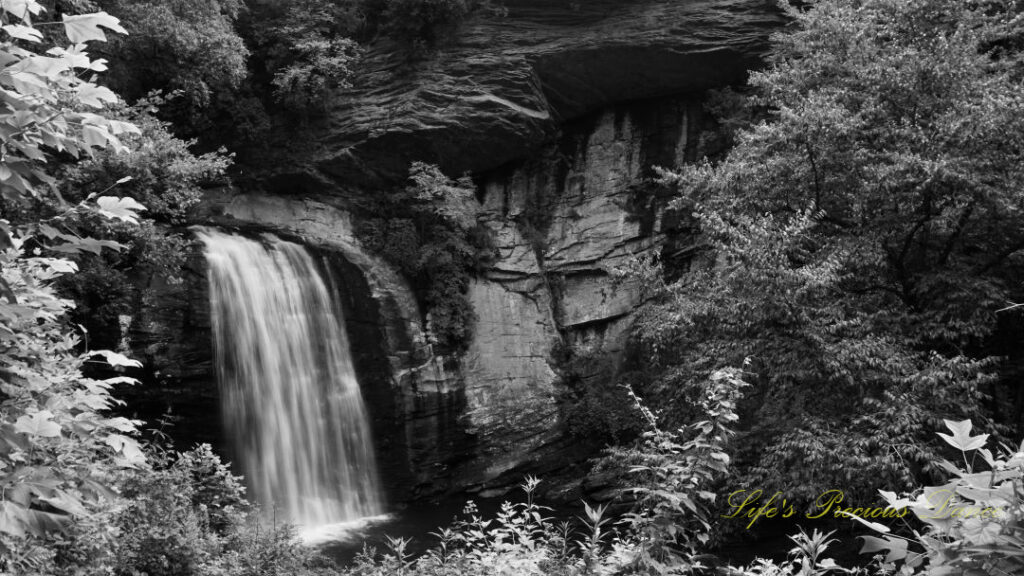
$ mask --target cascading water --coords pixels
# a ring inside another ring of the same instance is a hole
[[[332,299],[330,287],[308,252],[301,246],[266,235],[262,242],[207,229],[196,232],[205,245],[209,268],[211,310],[217,372],[222,394],[223,416],[252,493],[264,507],[273,506],[290,520],[306,527],[349,522],[381,513],[378,480],[366,410],[355,375],[340,309]]]

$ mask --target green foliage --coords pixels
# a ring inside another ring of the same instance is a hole
[[[103,561],[117,575],[147,574],[151,576],[232,576],[274,574],[312,574],[318,561],[314,551],[299,544],[292,527],[285,525],[260,530],[261,519],[245,500],[241,478],[234,476],[207,445],[201,445],[190,451],[176,454],[156,449],[151,459],[153,466],[128,477],[120,490],[126,504],[112,520],[111,526],[120,536]]]
[[[412,558],[406,552],[408,540],[391,539],[386,552],[379,554],[374,550],[366,550],[356,560],[353,566],[343,571],[344,576],[457,576],[472,574],[575,576],[618,573],[626,564],[625,557],[627,546],[608,529],[605,508],[586,505],[586,520],[581,533],[576,533],[577,528],[568,523],[557,523],[545,516],[550,510],[533,502],[532,495],[539,481],[529,477],[523,485],[527,498],[526,503],[514,504],[506,502],[493,520],[486,520],[478,514],[475,505],[470,501],[464,512],[468,518],[436,533],[439,545],[419,558]]]
[[[615,359],[602,350],[579,350],[560,345],[551,354],[558,362],[559,388],[565,391],[559,399],[562,410],[562,419],[571,435],[578,441],[598,446],[619,445],[633,440],[643,431],[644,421],[639,411],[623,408],[634,404],[627,387],[619,383],[614,367]]]
[[[352,73],[351,67],[359,55],[358,45],[350,39],[310,39],[297,42],[290,47],[295,56],[291,63],[276,72],[272,81],[275,99],[292,109],[301,110],[313,108],[322,105],[330,89],[350,87],[348,79]]]
[[[410,169],[410,185],[403,190],[387,195],[374,212],[381,217],[368,219],[359,231],[367,247],[393,263],[412,278],[421,289],[428,316],[428,330],[444,354],[464,349],[468,342],[475,316],[467,295],[472,273],[482,268],[492,257],[489,232],[476,221],[475,186],[467,176],[455,182],[448,178],[435,166],[415,162]]]
[[[249,52],[233,26],[243,5],[240,0],[95,0],[98,5],[121,18],[130,35],[113,41],[110,54],[114,65],[110,80],[111,86],[130,101],[144,97],[154,90],[179,91],[182,96],[179,110],[173,111],[175,119],[184,126],[191,126],[194,131],[203,127],[203,118],[217,99],[238,88],[247,76],[246,60]]]
[[[998,456],[984,447],[989,435],[970,436],[972,421],[953,422],[948,420],[944,422],[954,435],[937,434],[947,443],[957,449],[963,465],[943,459],[937,462],[950,477],[943,485],[923,487],[899,498],[894,492],[881,492],[890,507],[909,509],[924,528],[921,532],[914,530],[912,538],[893,534],[887,526],[862,521],[879,536],[862,536],[864,543],[862,553],[882,552],[885,556],[879,556],[884,573],[913,574],[1018,574],[1024,570],[1024,442],[1016,450],[1004,447]]]
[[[465,19],[480,3],[473,0],[363,0],[363,7],[368,27],[409,45],[412,50],[420,51],[436,46],[451,38]]]
[[[177,455],[177,460],[174,464],[173,471],[182,476],[180,483],[189,487],[192,505],[204,510],[208,514],[210,527],[217,531],[223,531],[235,521],[235,512],[247,510],[249,505],[244,498],[244,489],[240,477],[233,475],[227,465],[223,464],[208,444],[202,444],[191,450]]]
[[[730,438],[734,433],[731,427],[737,421],[736,405],[747,383],[743,381],[743,373],[737,369],[728,368],[716,371],[694,397],[701,418],[672,432],[658,428],[658,417],[633,397],[650,427],[636,446],[610,449],[602,462],[603,468],[629,466],[631,492],[637,496],[636,509],[624,518],[630,534],[636,536],[632,563],[641,572],[664,573],[670,570],[693,570],[701,564],[696,558],[712,537],[713,505],[716,499],[715,484],[727,473],[731,459],[725,451]]]
[[[763,106],[759,106],[744,92],[730,87],[708,91],[704,104],[704,108],[710,118],[714,119],[713,127],[703,132],[700,137],[697,157],[706,157],[716,160],[721,158],[730,149],[736,145],[736,137],[743,129],[768,118]]]
[[[6,302],[0,302],[0,379],[0,528],[0,570],[13,571],[28,570],[35,560],[53,558],[52,536],[79,518],[101,513],[111,502],[110,480],[123,469],[134,467],[142,461],[142,453],[132,437],[136,422],[102,415],[116,403],[109,393],[112,386],[132,379],[121,377],[105,380],[85,379],[80,372],[91,356],[76,354],[77,338],[67,329],[62,316],[72,303],[57,296],[52,287],[53,280],[75,269],[74,263],[64,259],[23,255],[28,239],[15,235],[0,255],[4,285],[9,288]],[[107,354],[107,361],[124,366],[139,365],[116,354]]]
[[[836,540],[830,538],[834,532],[822,533],[816,529],[809,535],[801,528],[797,535],[789,536],[795,545],[789,552],[790,559],[782,562],[759,558],[747,567],[727,567],[722,571],[729,576],[824,576],[844,574],[866,576],[874,573],[865,568],[845,568],[837,564],[834,559],[824,557],[825,552]]]
[[[752,74],[755,104],[768,110],[768,119],[737,131],[733,150],[719,163],[685,167],[663,179],[680,190],[679,206],[692,206],[718,261],[713,267],[686,275],[666,289],[637,322],[640,353],[659,374],[644,393],[682,407],[686,391],[710,372],[748,357],[755,391],[741,410],[748,425],[739,457],[739,485],[786,492],[805,501],[833,486],[851,487],[851,498],[870,497],[878,487],[905,488],[939,472],[931,430],[945,414],[985,421],[983,401],[997,376],[989,345],[996,328],[996,311],[1020,297],[1024,239],[1024,168],[1024,105],[1020,55],[999,39],[1021,34],[1022,23],[1015,6],[992,2],[983,8],[950,0],[868,1],[827,0],[790,12],[796,28],[776,36],[768,70]]]
[[[738,417],[735,410],[741,392],[746,386],[740,370],[726,369],[715,374],[704,389],[699,408],[706,418],[669,433],[658,428],[656,415],[640,406],[653,428],[635,448],[610,450],[605,465],[631,466],[637,507],[613,528],[604,507],[586,506],[583,530],[568,523],[557,523],[545,516],[549,509],[536,505],[531,497],[539,481],[529,478],[524,486],[528,498],[523,504],[506,504],[492,521],[480,517],[471,501],[466,510],[467,518],[437,532],[438,545],[417,559],[407,553],[408,540],[392,539],[383,555],[367,549],[343,574],[347,576],[452,576],[470,574],[538,574],[563,576],[615,574],[721,574],[731,576],[799,576],[953,574],[1018,574],[1024,565],[1024,541],[1020,526],[1024,513],[1024,443],[997,456],[983,447],[989,434],[971,436],[971,421],[945,421],[952,434],[938,435],[961,454],[962,466],[940,458],[934,464],[952,477],[947,483],[918,489],[902,496],[885,490],[879,491],[889,508],[910,512],[925,529],[908,526],[900,535],[891,527],[859,517],[852,518],[879,536],[863,536],[863,553],[875,554],[867,567],[845,567],[825,555],[836,540],[831,533],[803,531],[789,538],[794,545],[784,562],[758,558],[747,566],[720,565],[714,570],[705,562],[714,558],[706,552],[713,528],[714,485],[728,472],[730,458],[724,451]]]
[[[84,250],[120,249],[116,242],[83,238],[57,230],[49,220],[16,227],[0,220],[0,448],[0,570],[7,572],[34,572],[50,564],[55,556],[56,533],[108,511],[115,494],[107,486],[122,471],[143,464],[143,455],[133,437],[136,422],[102,415],[115,403],[109,392],[114,384],[132,380],[122,377],[102,381],[83,377],[81,368],[98,356],[115,367],[137,367],[138,363],[111,352],[76,353],[77,338],[64,322],[64,314],[73,304],[57,296],[52,282],[77,270],[73,261],[43,254],[76,254]],[[5,106],[0,115],[0,124],[8,127],[0,137],[7,152],[0,161],[0,185],[5,203],[15,213],[30,201],[50,193],[40,185],[54,183],[46,165],[49,155],[90,156],[97,150],[124,150],[118,135],[137,133],[137,127],[96,113],[118,99],[112,92],[80,78],[80,71],[103,71],[103,63],[89,59],[83,43],[106,38],[100,27],[120,32],[118,20],[104,13],[62,17],[67,46],[49,47],[33,24],[33,16],[42,14],[42,6],[31,0],[0,5],[5,37],[0,43]],[[74,206],[64,206],[66,214],[93,213],[131,223],[137,222],[138,202],[94,195]],[[107,543],[110,535],[98,534]]]
[[[286,525],[264,526],[264,522],[245,500],[240,478],[233,475],[206,444],[178,454],[153,445],[147,448],[147,463],[118,475],[118,497],[111,507],[101,513],[83,517],[61,534],[52,538],[55,553],[49,556],[48,573],[58,576],[84,575],[131,576],[146,574],[151,576],[253,576],[292,574],[303,576],[322,573],[319,555],[298,542],[293,527]]]
[[[345,574],[349,576],[504,574],[527,574],[565,576],[628,574],[690,574],[702,567],[694,554],[709,540],[713,482],[726,471],[729,459],[723,449],[732,433],[729,427],[736,420],[735,405],[744,384],[738,370],[722,370],[714,375],[703,392],[699,407],[706,418],[671,433],[657,428],[657,418],[634,398],[652,428],[634,448],[609,450],[605,466],[629,467],[631,491],[637,495],[636,508],[613,528],[606,507],[584,504],[583,527],[556,522],[545,516],[549,510],[534,503],[532,495],[539,481],[528,477],[524,487],[527,502],[520,504],[505,503],[494,520],[484,520],[470,502],[465,513],[470,517],[438,532],[439,545],[416,560],[405,555],[406,541],[392,539],[389,551],[380,556],[367,550]]]
[[[131,197],[146,206],[148,217],[157,222],[171,224],[183,224],[188,210],[200,201],[203,188],[223,184],[232,157],[223,150],[196,155],[191,149],[196,142],[182,140],[172,135],[170,125],[158,119],[154,115],[159,107],[166,103],[166,99],[153,95],[141,99],[131,106],[121,106],[108,110],[108,115],[133,124],[139,128],[139,132],[123,139],[124,149],[118,153],[106,152],[95,155],[90,161],[64,166],[59,175],[62,196],[67,199],[77,201],[91,194],[111,193],[124,197]]]
[[[138,200],[146,206],[149,218],[134,225],[84,212],[61,213],[55,202],[40,202],[31,214],[56,214],[53,225],[81,236],[114,241],[124,245],[125,250],[80,254],[75,258],[80,273],[63,277],[58,284],[62,293],[74,299],[78,306],[71,316],[75,322],[84,326],[91,337],[86,344],[107,347],[117,346],[120,333],[119,316],[130,314],[142,296],[139,288],[148,284],[147,277],[156,276],[172,280],[180,278],[189,241],[185,234],[167,228],[184,223],[189,209],[199,202],[204,188],[224,183],[231,157],[221,151],[197,155],[189,149],[195,144],[174,137],[165,123],[156,119],[152,114],[162,98],[143,99],[132,107],[113,107],[108,114],[134,123],[141,131],[124,140],[126,149],[119,154],[103,153],[88,161],[61,166],[58,172],[61,195],[64,200],[79,200],[101,194]]]
[[[81,77],[107,69],[103,61],[90,59],[77,44],[104,37],[103,28],[115,31],[123,31],[117,19],[103,13],[63,17],[68,45],[42,49],[43,35],[32,26],[33,17],[42,14],[42,6],[33,0],[12,3],[20,9],[16,13],[4,7],[0,12],[4,28],[0,45],[5,73],[0,78],[4,107],[0,141],[5,151],[0,171],[0,193],[4,202],[15,203],[45,194],[56,182],[43,166],[57,153],[77,158],[90,156],[100,149],[123,150],[120,138],[138,131],[132,124],[109,118],[100,112],[106,105],[117,102],[117,96],[109,90]]]
[[[218,535],[211,530],[209,518],[193,487],[189,462],[180,460],[174,463],[155,461],[153,468],[127,477],[120,494],[127,500],[125,506],[113,520],[112,525],[116,527],[121,537],[111,552],[113,557],[109,562],[118,568],[118,573],[127,575],[141,573],[157,576],[170,576],[199,574],[203,565],[219,551],[220,544]],[[228,495],[229,501],[236,505],[242,501],[240,491]],[[220,514],[232,512],[230,503]]]
[[[729,576],[825,576],[830,574],[917,575],[951,574],[962,575],[1004,575],[1017,574],[1024,570],[1024,539],[1021,528],[1024,511],[1024,444],[1014,450],[1004,446],[998,456],[984,447],[989,434],[971,436],[972,422],[967,420],[957,422],[946,420],[945,425],[953,434],[938,434],[946,443],[955,448],[963,465],[941,458],[935,462],[950,478],[942,484],[922,487],[902,495],[884,490],[878,491],[890,509],[902,511],[903,526],[892,526],[858,517],[850,518],[870,530],[872,535],[859,536],[863,542],[861,553],[873,555],[871,565],[861,569],[845,568],[821,556],[831,543],[830,534],[801,534],[792,538],[797,545],[791,553],[794,559],[781,563],[759,559],[746,568],[728,568]]]
[[[254,47],[254,55],[269,76],[274,99],[295,112],[321,109],[330,90],[349,88],[354,65],[358,62],[361,47],[350,37],[354,34],[359,22],[358,7],[354,2],[341,0],[323,2],[311,0],[290,0],[253,5],[248,34]]]

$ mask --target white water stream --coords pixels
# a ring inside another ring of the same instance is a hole
[[[278,515],[307,528],[353,522],[383,512],[367,413],[355,374],[340,308],[332,296],[333,284],[304,247],[267,235],[260,241],[204,228],[196,233],[206,247],[217,375],[222,396],[223,418],[253,497],[266,509],[276,508]]]

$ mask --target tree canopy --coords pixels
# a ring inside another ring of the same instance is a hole
[[[696,213],[717,263],[694,271],[668,287],[639,323],[638,342],[656,367],[650,392],[682,400],[709,371],[750,358],[754,385],[745,415],[750,426],[740,444],[746,485],[800,492],[805,499],[833,485],[858,486],[869,496],[877,487],[908,485],[917,473],[935,473],[931,435],[943,415],[981,419],[991,416],[986,401],[1002,394],[993,346],[999,310],[1021,300],[1024,252],[1024,90],[1020,39],[1024,26],[1015,2],[964,3],[952,0],[824,0],[803,8],[788,8],[796,29],[776,34],[767,69],[751,75],[749,105],[762,113],[734,134],[735,145],[721,163],[687,167],[664,174],[664,182],[680,189],[676,206]]]

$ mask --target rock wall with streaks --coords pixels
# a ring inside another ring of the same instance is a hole
[[[368,396],[391,498],[405,501],[458,491],[495,495],[517,484],[524,473],[549,474],[591,456],[565,430],[557,349],[596,352],[614,364],[624,355],[625,338],[644,288],[616,280],[612,270],[656,249],[675,251],[693,236],[686,215],[670,211],[650,181],[654,168],[699,159],[703,152],[700,135],[709,124],[702,108],[706,90],[742,81],[763,58],[769,33],[783,22],[775,4],[761,0],[505,0],[506,15],[474,15],[455,39],[432,54],[411,60],[386,39],[371,46],[360,63],[354,87],[333,95],[322,117],[300,131],[281,130],[272,156],[241,166],[236,189],[211,192],[194,218],[195,223],[282,234],[323,250],[327,262],[350,286],[346,310],[364,390]],[[381,258],[364,249],[354,234],[365,199],[402,183],[413,160],[437,163],[450,176],[471,172],[479,186],[478,218],[491,230],[499,254],[496,263],[473,281],[468,294],[477,316],[468,352],[461,358],[437,358],[430,347],[424,316],[406,279]],[[203,402],[211,403],[209,357],[201,346],[210,326],[203,318],[202,258],[193,261],[185,286],[155,286],[133,320],[132,347],[145,353],[151,376],[199,385]],[[601,491],[599,481],[556,488],[565,498]]]

